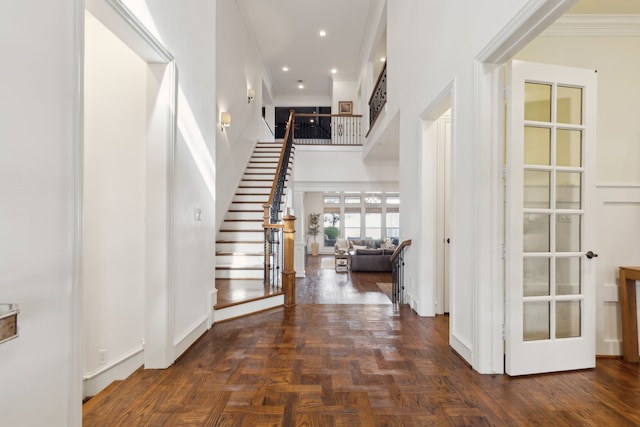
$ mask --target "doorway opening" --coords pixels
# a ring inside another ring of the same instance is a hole
[[[119,1],[88,0],[86,4],[87,26],[85,46],[87,60],[85,82],[85,103],[86,133],[84,146],[83,185],[85,189],[81,202],[86,226],[82,236],[85,297],[83,348],[85,356],[83,374],[85,396],[95,394],[115,380],[124,378],[143,364],[148,368],[165,368],[175,360],[175,351],[172,340],[172,296],[170,279],[171,253],[171,210],[168,205],[172,197],[169,177],[172,173],[177,85],[174,58]],[[122,286],[117,277],[106,280],[101,271],[132,278],[128,286]],[[117,72],[125,57],[130,66],[126,72]],[[136,135],[130,140],[125,139],[132,134]]]
[[[432,315],[450,313],[451,289],[450,290],[451,276],[450,259],[449,254],[452,242],[450,225],[451,213],[450,203],[451,187],[451,173],[452,123],[453,119],[452,98],[454,83],[452,81],[420,116],[423,123],[421,151],[421,176],[420,181],[422,222],[429,225],[424,227],[419,246],[421,263],[419,274],[425,284],[421,289],[417,310],[420,315]]]

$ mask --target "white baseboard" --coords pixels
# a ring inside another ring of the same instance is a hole
[[[83,379],[84,384],[83,397],[94,396],[113,382],[119,380],[123,380],[144,364],[144,347],[141,345],[134,347],[130,352],[126,353],[95,370],[84,374]]]
[[[275,307],[282,306],[284,303],[284,295],[278,295],[273,297],[258,300],[221,309],[215,310],[215,322],[218,322],[242,316]]]
[[[450,346],[468,363],[473,366],[473,352],[471,346],[466,344],[461,340],[452,334],[450,334]]]
[[[175,358],[177,358],[183,353],[201,336],[208,330],[208,325],[210,318],[208,313],[201,317],[198,321],[194,322],[182,335],[180,339],[179,339],[174,342],[175,354]]]
[[[209,318],[207,324],[207,329],[210,329],[213,324],[215,321],[215,308],[214,308],[217,303],[217,296],[218,290],[214,289],[208,292],[208,312]]]

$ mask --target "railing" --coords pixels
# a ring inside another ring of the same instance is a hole
[[[379,75],[375,86],[369,101],[369,133],[387,101],[387,65],[386,61]]]
[[[392,304],[402,304],[404,300],[404,252],[405,248],[411,245],[412,241],[410,240],[405,240],[396,248],[390,259],[392,266]]]
[[[362,145],[362,115],[356,115],[316,114],[304,114],[295,114],[294,130],[295,136],[295,143],[298,145]]]
[[[282,218],[281,214],[281,207],[293,146],[293,122],[295,114],[292,109],[289,119],[281,151],[268,202],[263,205],[264,209],[263,227],[264,231],[264,281],[265,287],[282,288],[285,293],[285,305],[295,305],[295,272],[293,268],[293,257],[294,253],[293,242],[293,222],[296,218],[288,214]]]

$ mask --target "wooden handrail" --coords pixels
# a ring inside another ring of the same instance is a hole
[[[279,171],[283,168],[283,162],[286,151],[286,147],[289,142],[289,136],[291,131],[292,133],[293,126],[292,126],[295,114],[295,110],[290,110],[290,114],[287,125],[284,138],[282,147],[279,158],[278,165],[276,169],[276,173],[273,180],[270,195],[267,203],[268,203],[270,207],[273,203],[273,201],[277,187],[279,175]]]
[[[391,255],[390,260],[392,262],[397,258],[404,249],[406,247],[411,245],[412,244],[412,240],[410,238],[409,240],[405,240],[402,242],[400,244],[395,250],[393,254]]]

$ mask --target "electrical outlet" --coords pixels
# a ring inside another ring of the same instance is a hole
[[[108,362],[108,350],[98,350],[99,362],[100,365],[106,365]]]

